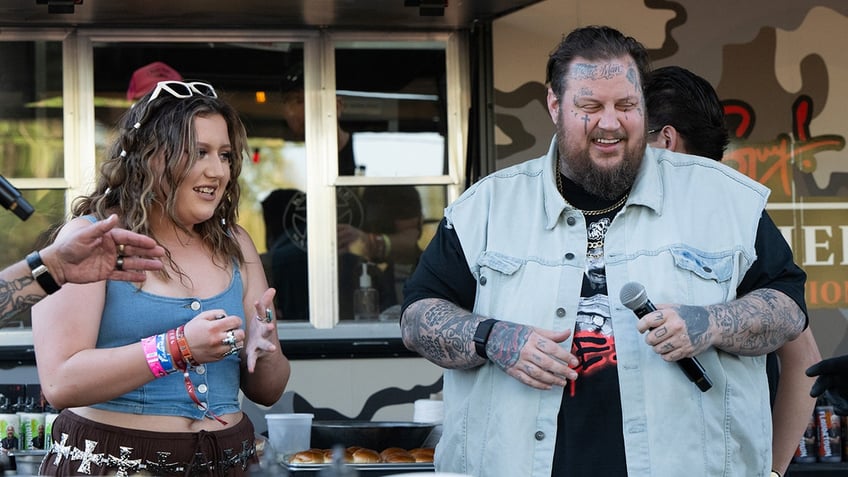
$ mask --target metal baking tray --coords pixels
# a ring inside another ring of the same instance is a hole
[[[434,463],[386,463],[356,464],[353,463],[344,465],[355,469],[364,477],[388,476],[400,473],[413,472],[435,472]],[[292,477],[301,476],[309,476],[333,465],[329,463],[321,464],[292,464],[281,462],[280,465],[289,472]]]

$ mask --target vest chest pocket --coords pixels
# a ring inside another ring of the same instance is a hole
[[[521,257],[498,252],[486,251],[477,258],[476,267],[477,284],[474,311],[480,314],[519,323],[550,328],[557,308],[557,298],[564,267],[563,263],[554,259],[543,259],[539,257]],[[574,267],[574,271],[582,276],[582,269]]]
[[[671,253],[676,267],[693,273],[704,280],[711,280],[720,283],[726,282],[732,278],[734,267],[734,260],[732,254],[728,253],[719,255],[713,253],[709,253],[693,248],[676,247],[671,249]]]
[[[486,251],[477,260],[477,292],[475,302],[475,311],[482,313],[490,313],[494,310],[501,310],[507,300],[505,290],[510,290],[509,295],[513,295],[513,291],[517,292],[520,285],[524,260],[500,253]]]

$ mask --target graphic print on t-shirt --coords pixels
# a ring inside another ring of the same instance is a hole
[[[609,217],[604,217],[587,224],[588,245],[586,266],[581,297],[578,308],[573,340],[572,353],[580,359],[580,366],[576,369],[581,377],[569,386],[570,395],[574,397],[580,382],[603,370],[616,365],[615,343],[606,284],[604,253],[603,248],[604,238],[611,221]]]

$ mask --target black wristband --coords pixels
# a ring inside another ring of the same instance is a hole
[[[473,339],[476,353],[481,357],[488,359],[488,356],[486,350],[486,345],[493,327],[498,320],[490,318],[479,323],[475,332]]]
[[[43,263],[40,255],[38,251],[34,251],[27,256],[26,260],[31,270],[32,277],[35,279],[47,294],[51,294],[59,290],[60,287],[52,276],[47,268]]]

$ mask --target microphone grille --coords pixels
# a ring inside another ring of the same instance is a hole
[[[620,299],[623,305],[632,310],[635,310],[640,308],[646,304],[648,300],[645,288],[643,285],[637,282],[629,282],[623,286],[620,292]]]

